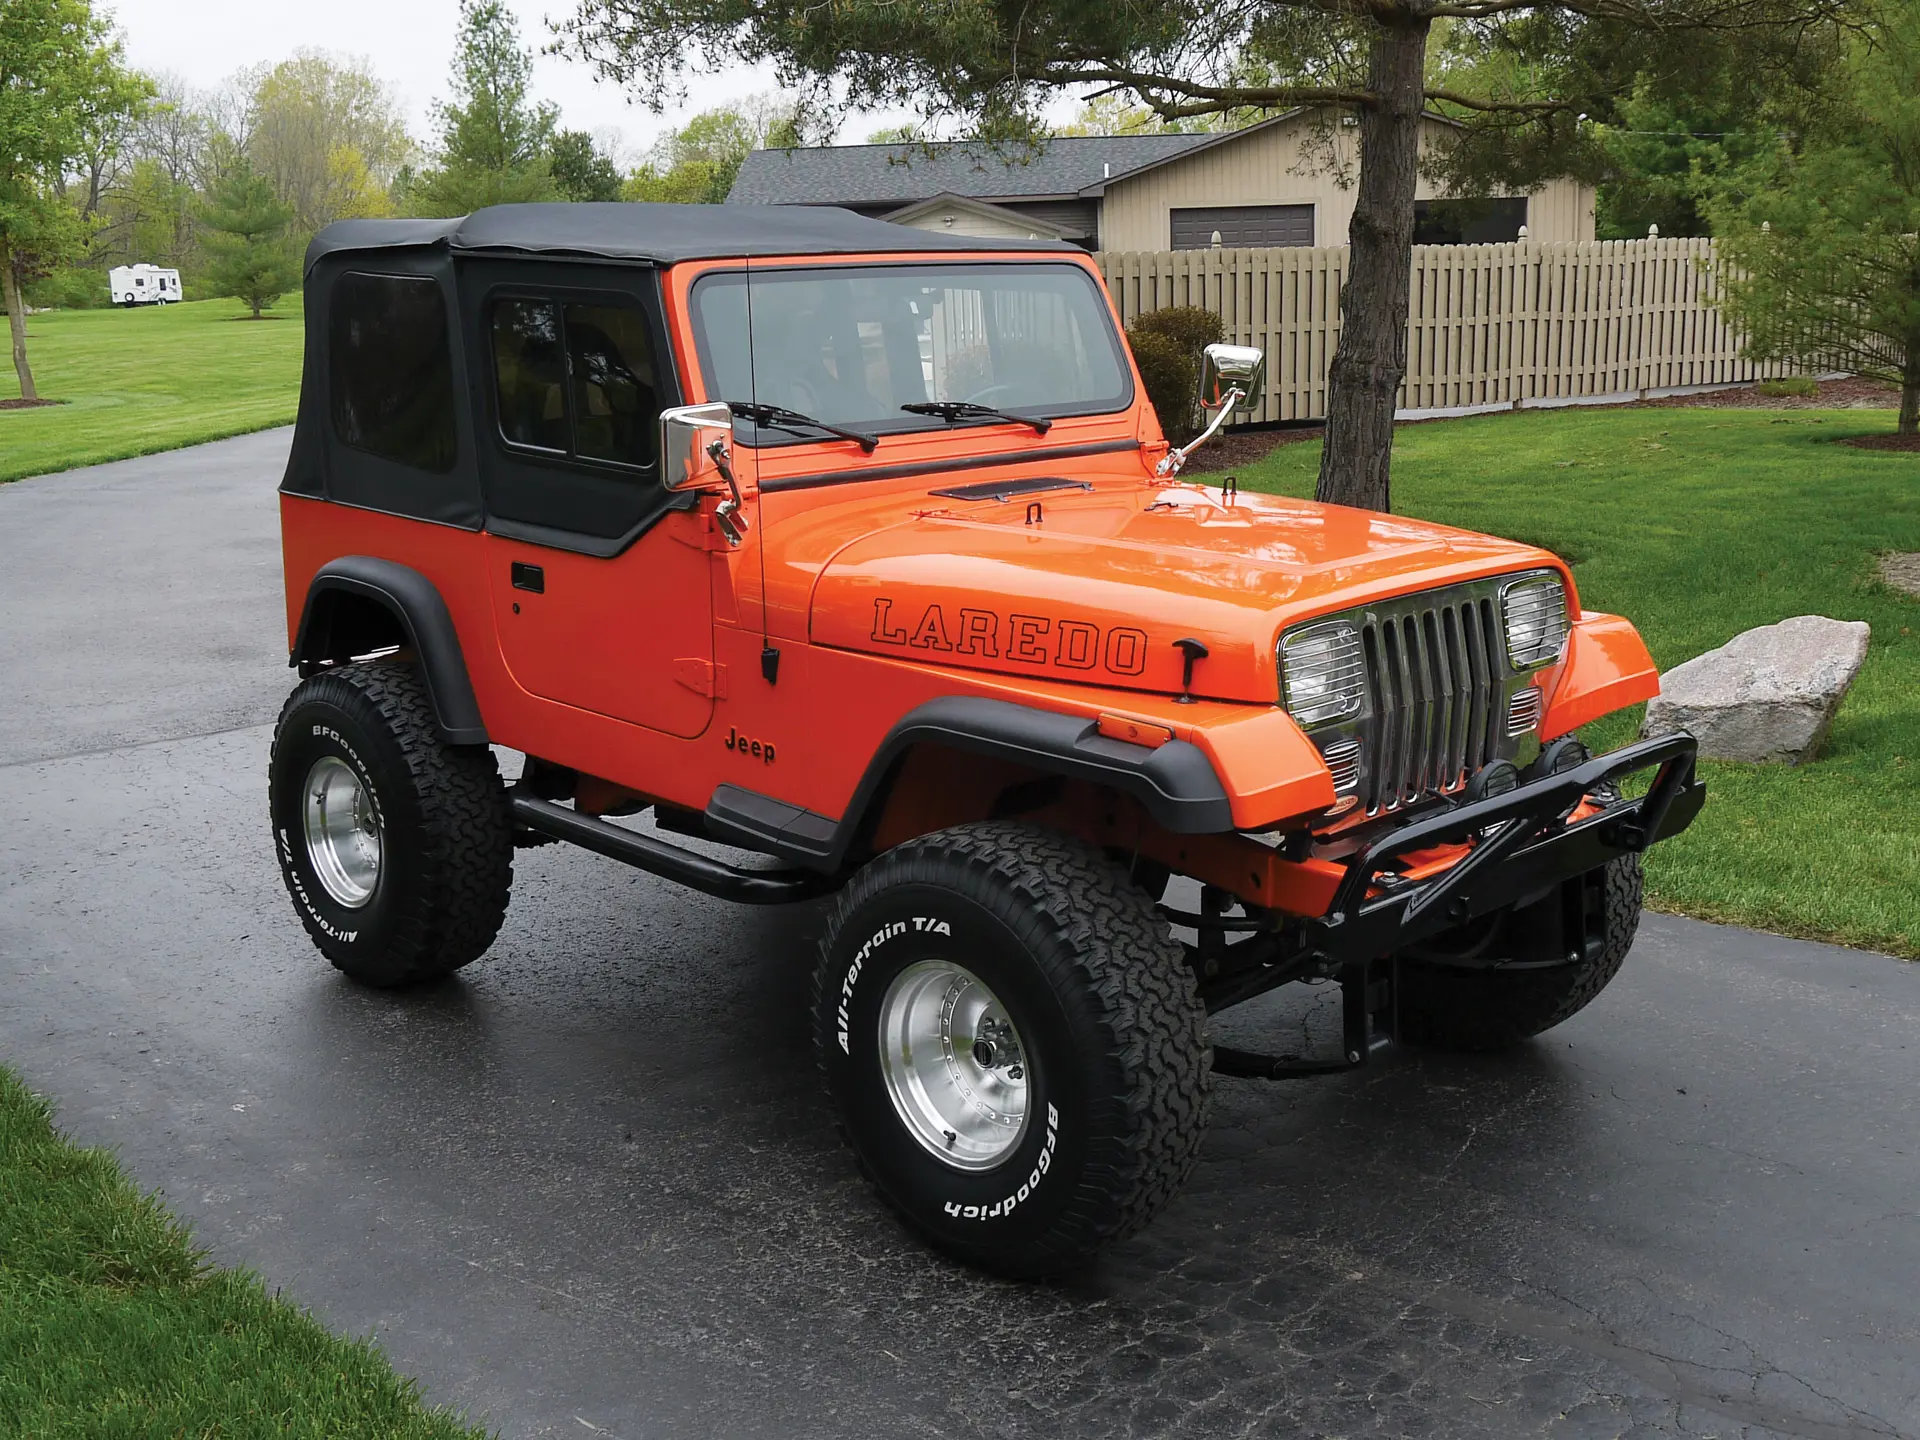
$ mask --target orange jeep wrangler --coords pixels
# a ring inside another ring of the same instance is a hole
[[[562,840],[729,900],[781,904],[831,895],[811,1017],[827,1086],[852,1146],[888,1202],[934,1244],[1005,1274],[1054,1274],[1143,1225],[1179,1188],[1203,1139],[1212,1070],[1277,1077],[1362,1065],[1386,1042],[1493,1049],[1541,1032],[1585,1006],[1620,968],[1641,911],[1640,852],[1688,824],[1704,800],[1686,735],[1589,756],[1578,727],[1657,693],[1656,668],[1626,620],[1581,610],[1567,565],[1544,550],[1403,518],[1187,483],[1146,399],[1097,268],[1074,248],[915,231],[824,208],[508,205],[449,221],[343,221],[320,232],[307,255],[305,383],[281,504],[290,659],[302,677],[277,722],[270,775],[273,838],[296,911],[320,950],[351,978],[380,987],[436,980],[480,957],[503,922],[516,847]],[[1208,1015],[1279,985],[1327,979],[1342,987],[1343,1053],[1320,1063],[1210,1047]],[[1217,428],[1259,398],[1260,352],[1218,345],[1207,352],[1202,396]],[[492,746],[525,755],[517,780],[503,782]]]

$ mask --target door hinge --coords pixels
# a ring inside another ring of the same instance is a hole
[[[680,658],[673,661],[673,676],[676,682],[697,694],[710,698],[725,698],[727,694],[725,666],[702,658]]]

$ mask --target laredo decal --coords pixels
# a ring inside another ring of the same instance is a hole
[[[883,597],[874,600],[874,617],[870,638],[875,642],[928,651],[1013,660],[1073,670],[1090,670],[1098,666],[1116,675],[1137,676],[1146,668],[1148,635],[1134,627],[1115,627],[1105,631],[1090,622],[1017,613],[1007,616],[972,607],[962,608],[950,619],[941,603],[929,604],[909,630],[904,617],[894,616],[892,599]]]

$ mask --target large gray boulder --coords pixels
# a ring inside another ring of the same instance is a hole
[[[1677,666],[1661,678],[1661,694],[1650,702],[1642,734],[1651,737],[1685,729],[1698,739],[1703,757],[1736,761],[1801,763],[1814,757],[1825,740],[1835,714],[1867,655],[1870,625],[1806,614],[1741,633],[1724,645]]]

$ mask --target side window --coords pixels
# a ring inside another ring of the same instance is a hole
[[[561,303],[544,299],[505,298],[494,301],[489,319],[493,348],[497,406],[501,436],[510,446],[634,468],[653,465],[659,406],[652,344],[645,315],[636,307],[614,304]]]
[[[335,282],[331,298],[329,358],[332,427],[341,443],[415,468],[442,473],[452,469],[456,451],[452,371],[446,304],[439,283],[427,277],[347,273]]]

